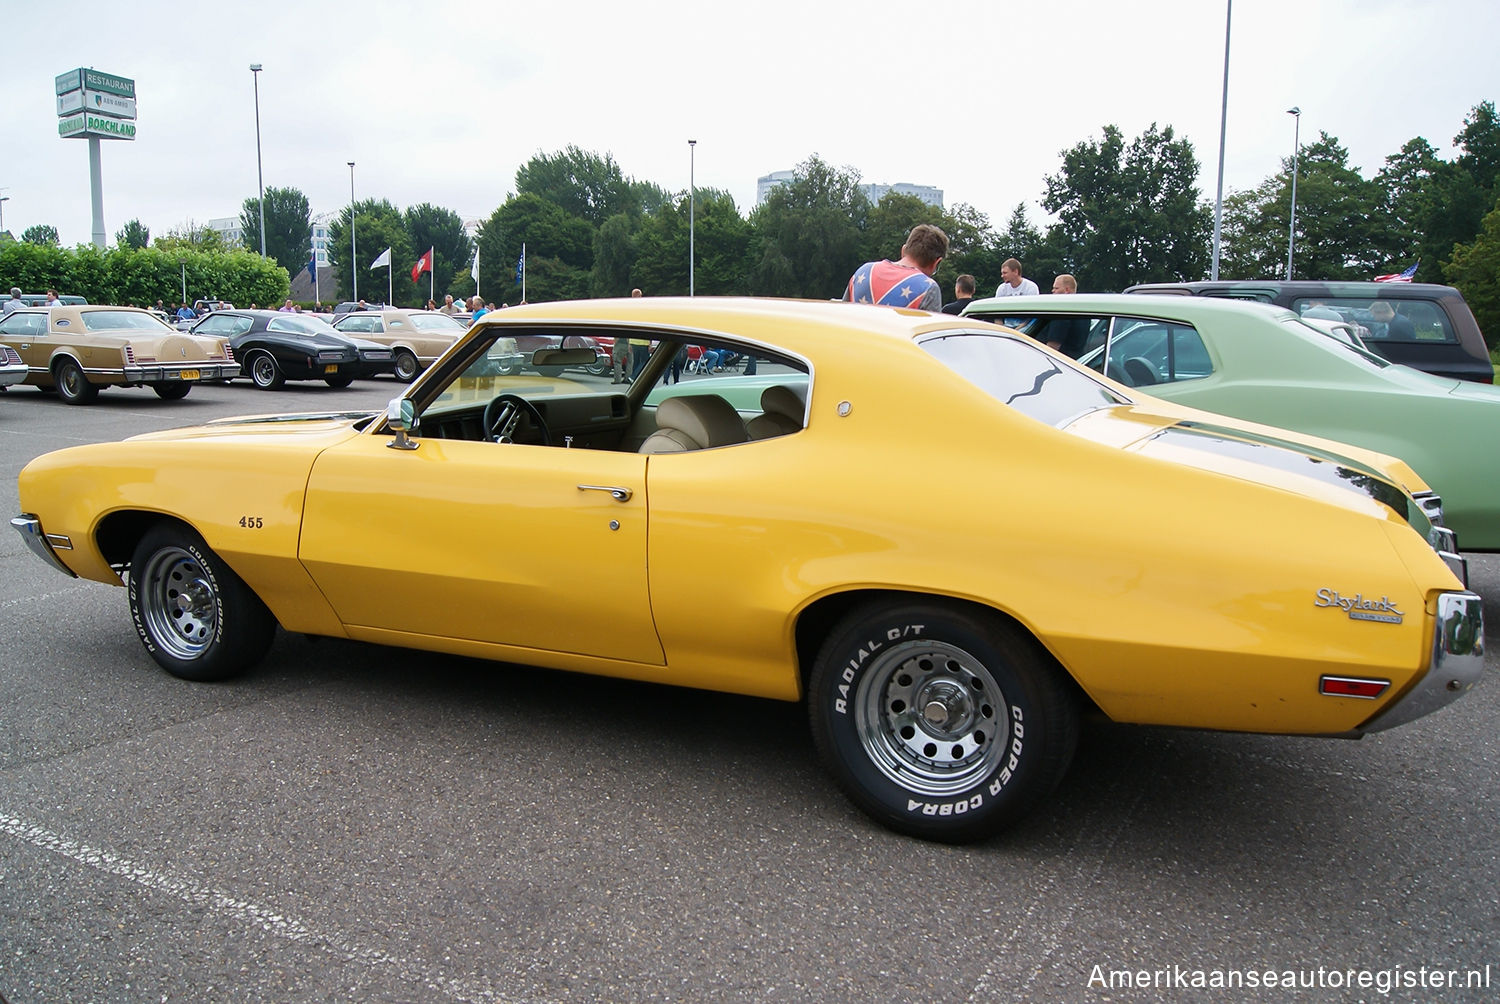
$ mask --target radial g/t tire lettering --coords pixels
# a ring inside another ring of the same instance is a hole
[[[985,838],[1016,822],[1052,791],[1067,769],[1076,745],[1079,713],[1061,669],[1034,640],[998,616],[972,608],[915,598],[885,601],[853,611],[834,627],[816,658],[809,682],[809,712],[814,740],[824,764],[850,799],[875,819],[897,831],[922,838],[957,843]]]

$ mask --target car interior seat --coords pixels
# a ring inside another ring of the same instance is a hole
[[[751,418],[747,424],[747,431],[750,439],[757,440],[776,437],[799,431],[803,428],[803,421],[806,411],[805,386],[770,385],[763,391],[760,400],[762,414]]]
[[[657,429],[642,443],[638,453],[653,454],[691,451],[747,442],[748,436],[744,421],[727,400],[716,394],[675,396],[662,401],[656,410]]]

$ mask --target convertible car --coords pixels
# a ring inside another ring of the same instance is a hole
[[[835,780],[859,807],[900,832],[951,842],[981,838],[1022,817],[1065,773],[1085,713],[1124,722],[1350,738],[1410,721],[1459,697],[1483,672],[1481,607],[1426,485],[1399,460],[1152,400],[1054,354],[1027,337],[974,319],[838,303],[653,298],[530,305],[489,314],[381,414],[236,419],[46,454],[20,473],[17,529],[38,556],[63,573],[127,587],[135,627],[149,655],[169,672],[193,680],[226,678],[261,661],[277,629],[805,703],[817,749]],[[708,390],[647,399],[683,343],[754,355],[764,386],[752,411]],[[646,338],[658,344],[637,381],[622,390],[590,376],[546,377],[588,362],[594,350],[565,347],[572,336]],[[532,359],[539,373],[500,375],[489,352],[500,339],[555,338]]]
[[[1326,330],[1282,307],[1212,298],[1163,295],[1080,294],[977,301],[966,308],[965,316],[1009,321],[1044,342],[1057,342],[1060,328],[1082,324],[1089,332],[1080,362],[1144,392],[1176,403],[1356,445],[1401,458],[1440,495],[1447,521],[1465,551],[1500,552],[1500,388],[1452,377],[1440,377],[1391,362],[1351,343],[1351,336]]]

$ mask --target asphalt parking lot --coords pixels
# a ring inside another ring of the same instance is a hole
[[[8,530],[0,552],[0,995],[11,1003],[99,1001],[912,1001],[1331,1000],[1492,1001],[1500,997],[1500,605],[1488,601],[1488,676],[1466,699],[1413,725],[1354,742],[1093,725],[1055,798],[1023,826],[985,844],[952,849],[887,833],[848,804],[818,767],[801,707],[283,634],[260,669],[228,684],[187,684],[156,669],[130,627],[124,590],[65,578],[40,564]],[[372,380],[342,391],[305,383],[267,394],[242,385],[198,388],[183,402],[162,402],[148,391],[108,391],[91,407],[70,407],[25,387],[0,396],[0,502],[16,513],[16,472],[39,453],[233,414],[380,407],[400,385]],[[1500,556],[1470,556],[1472,588],[1500,598]]]

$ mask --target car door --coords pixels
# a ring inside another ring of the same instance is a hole
[[[646,457],[631,453],[434,438],[415,438],[416,450],[392,449],[389,435],[361,435],[320,455],[308,481],[300,549],[302,561],[347,626],[358,637],[399,642],[402,635],[447,638],[657,665],[665,664],[648,599]]]

